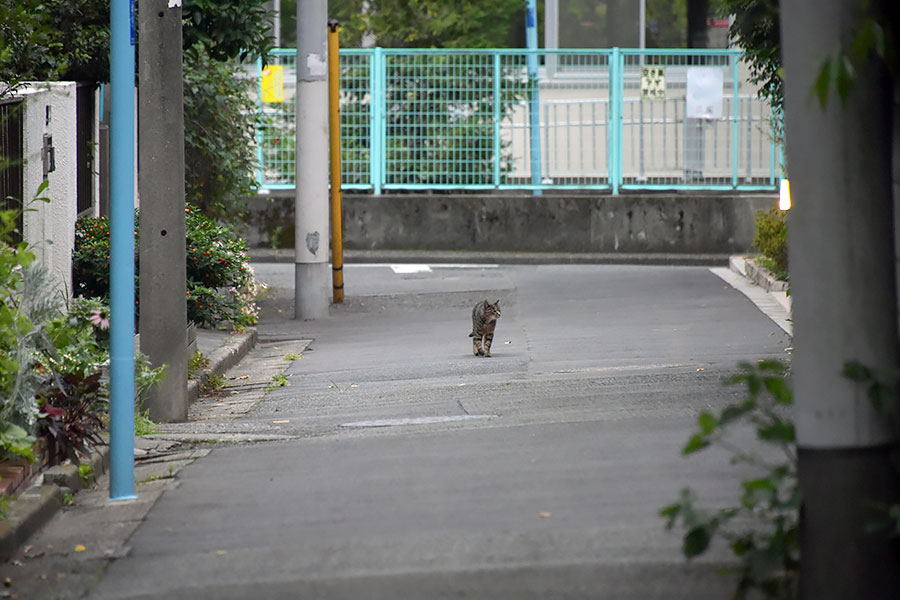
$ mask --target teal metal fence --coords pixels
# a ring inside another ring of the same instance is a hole
[[[749,83],[739,50],[557,50],[487,49],[421,50],[375,48],[340,50],[342,185],[345,189],[385,190],[596,189],[609,191],[667,189],[730,190],[775,190],[781,173],[779,149],[774,139],[770,110]],[[268,64],[278,68],[284,88],[267,79],[268,93],[259,94],[259,110],[264,122],[258,141],[260,187],[273,189],[294,187],[294,127],[295,49],[276,49],[269,55]],[[528,68],[528,56],[538,55],[538,72]]]

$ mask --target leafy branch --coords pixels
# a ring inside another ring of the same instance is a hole
[[[745,598],[751,590],[758,590],[767,598],[787,598],[797,596],[799,557],[798,522],[802,499],[797,476],[797,457],[794,425],[785,414],[794,399],[786,379],[787,369],[780,361],[768,360],[757,364],[741,363],[742,372],[728,381],[730,385],[746,384],[749,397],[740,403],[727,406],[716,416],[709,412],[702,412],[697,419],[698,431],[691,436],[682,453],[687,456],[716,444],[732,453],[732,463],[745,463],[763,471],[759,476],[742,481],[739,505],[713,510],[698,507],[696,493],[689,488],[683,489],[677,502],[660,509],[660,515],[667,520],[666,526],[669,530],[680,524],[684,530],[683,553],[689,559],[706,552],[717,535],[726,541],[740,565],[728,571],[739,574],[735,598]],[[755,452],[740,448],[727,438],[728,431],[739,424],[752,425],[759,440],[780,450],[784,457],[783,462],[771,463]]]

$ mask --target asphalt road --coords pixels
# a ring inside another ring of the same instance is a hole
[[[245,431],[277,433],[290,438],[282,442],[217,447],[179,472],[178,485],[165,492],[129,541],[130,553],[112,563],[90,598],[624,598],[729,598],[732,582],[711,572],[727,554],[717,549],[708,558],[686,566],[680,554],[680,536],[665,531],[657,512],[690,484],[710,507],[734,500],[739,476],[724,451],[712,449],[686,460],[679,455],[699,411],[742,398],[741,389],[723,386],[741,360],[788,356],[789,337],[740,293],[704,267],[557,266],[392,268],[388,266],[345,266],[347,301],[322,321],[302,322],[291,320],[293,265],[261,264],[256,274],[277,286],[259,328],[263,345],[312,338],[311,346],[286,371],[289,385],[275,389],[235,425]],[[471,355],[470,314],[475,301],[500,298],[502,311],[490,360]],[[745,431],[736,441],[751,443]]]

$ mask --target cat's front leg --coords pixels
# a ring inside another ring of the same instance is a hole
[[[473,336],[473,353],[475,356],[479,356],[483,355],[482,344],[482,340],[481,336]]]
[[[484,357],[492,357],[490,350],[493,338],[493,332],[484,335]]]

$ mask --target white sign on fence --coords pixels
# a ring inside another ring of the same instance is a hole
[[[653,100],[664,100],[666,93],[665,67],[661,66],[643,67],[641,71],[641,89],[642,97]]]
[[[721,119],[723,110],[723,69],[719,67],[688,67],[687,72],[686,101],[686,114],[687,118],[708,119]]]

